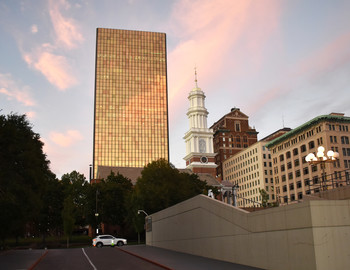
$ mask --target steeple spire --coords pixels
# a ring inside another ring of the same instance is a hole
[[[196,88],[198,88],[198,84],[197,81],[198,83],[197,78],[197,70],[196,65],[194,69],[195,69],[195,82]]]

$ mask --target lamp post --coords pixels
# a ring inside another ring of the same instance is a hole
[[[97,235],[99,233],[99,229],[98,226],[99,228],[98,219],[99,214],[98,211],[98,193],[99,193],[97,189],[96,191],[96,208],[95,212],[96,222],[96,227],[97,225],[96,231]]]
[[[146,219],[149,215],[143,210],[138,210],[137,212],[138,216],[140,213],[144,213],[146,215]],[[140,232],[138,232],[138,244],[140,244]]]
[[[322,172],[322,186],[323,190],[325,190],[327,186],[325,176],[326,178],[325,171],[325,164],[328,163],[332,163],[338,160],[339,156],[339,153],[331,150],[328,151],[326,155],[325,154],[325,149],[323,146],[319,146],[317,150],[316,157],[314,153],[310,153],[305,157],[305,161],[309,163],[307,164],[314,165],[321,164]]]
[[[236,183],[232,188],[233,202],[233,206],[237,207],[237,191],[239,187],[240,186]]]

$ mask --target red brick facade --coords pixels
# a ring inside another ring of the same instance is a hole
[[[258,132],[253,128],[249,126],[248,116],[241,112],[239,108],[233,108],[230,113],[227,114],[214,124],[210,127],[214,132],[214,152],[217,153],[215,162],[218,166],[216,169],[217,176],[222,177],[223,173],[222,166],[222,162],[227,159],[244,149],[257,142],[257,136]]]

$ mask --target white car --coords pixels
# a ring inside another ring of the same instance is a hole
[[[92,241],[92,245],[96,247],[111,246],[122,246],[127,244],[127,240],[122,238],[117,238],[111,235],[100,235],[95,237]]]

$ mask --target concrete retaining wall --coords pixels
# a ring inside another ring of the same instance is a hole
[[[203,195],[199,195],[191,199],[159,212],[151,215],[152,221],[152,230],[146,233],[146,244],[190,254],[267,269],[350,269],[350,200],[336,201],[311,201],[249,213]]]

